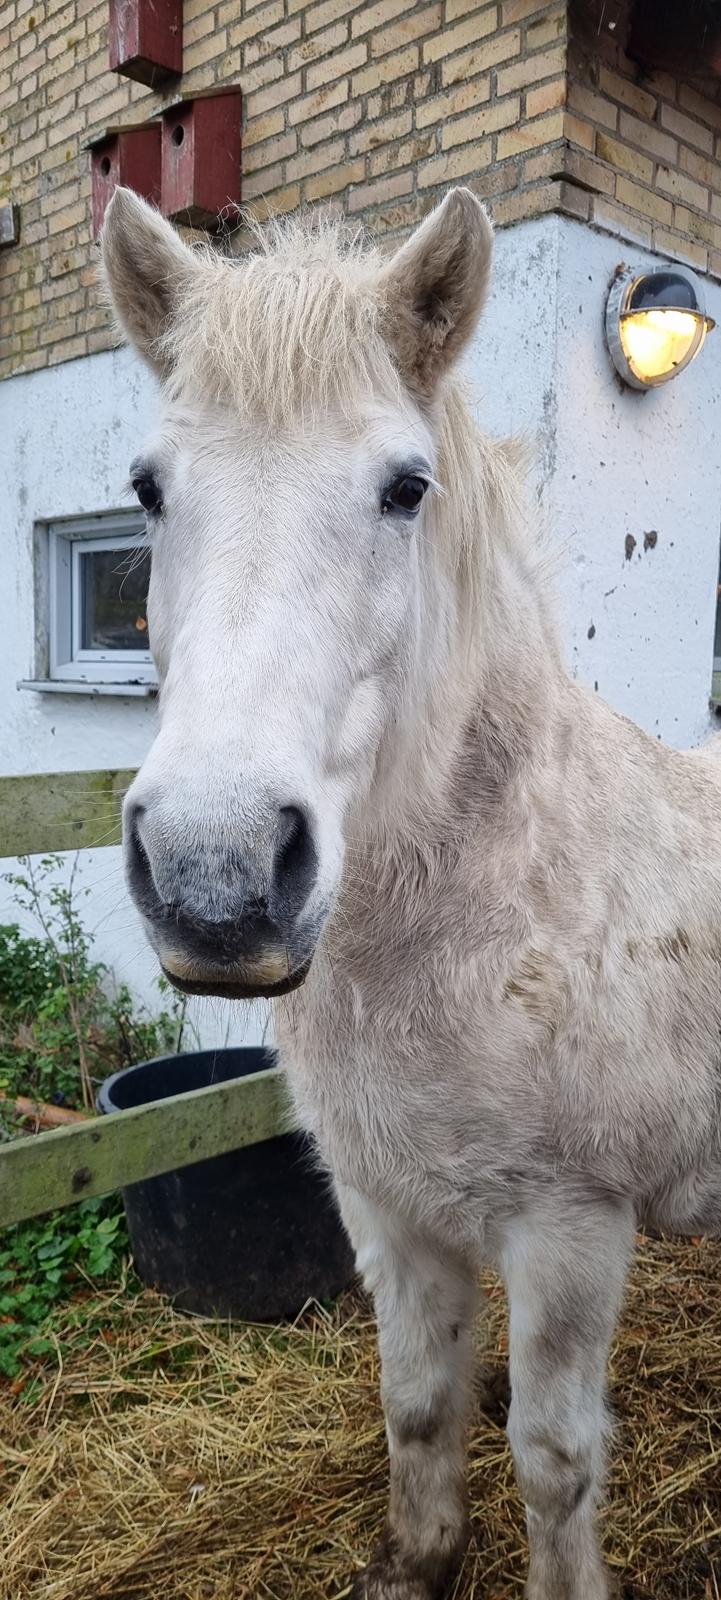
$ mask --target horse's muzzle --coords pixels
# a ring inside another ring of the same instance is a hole
[[[236,999],[273,998],[289,993],[306,979],[320,930],[303,914],[307,897],[316,880],[317,859],[310,825],[300,808],[283,808],[270,823],[266,851],[241,853],[237,846],[202,850],[196,837],[191,848],[154,829],[143,808],[138,807],[125,818],[125,859],[130,889],[167,980],[183,993]]]

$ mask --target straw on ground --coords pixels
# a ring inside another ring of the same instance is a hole
[[[364,1300],[351,1294],[330,1312],[313,1308],[292,1327],[224,1327],[176,1315],[155,1296],[117,1292],[94,1304],[90,1337],[87,1317],[70,1310],[56,1365],[46,1368],[29,1405],[25,1394],[5,1392],[0,1409],[2,1600],[339,1600],[379,1529],[386,1501],[386,1467],[373,1322]],[[625,1600],[721,1600],[721,1244],[642,1241],[611,1368],[612,1402],[617,1421],[605,1543]],[[470,1481],[475,1534],[453,1600],[521,1600],[524,1562],[524,1527],[503,1429],[503,1383],[506,1343],[505,1305],[498,1284],[488,1279],[485,1368],[472,1440]]]

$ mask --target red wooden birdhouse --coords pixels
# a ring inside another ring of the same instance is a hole
[[[109,0],[109,62],[111,70],[152,87],[168,77],[182,74],[182,0]]]
[[[118,185],[127,186],[155,205],[159,205],[161,197],[161,128],[156,121],[139,126],[108,130],[98,139],[91,143],[93,237],[98,237],[110,198]]]
[[[214,91],[179,103],[165,112],[162,119],[161,209],[167,217],[196,226],[212,227],[224,213],[236,208],[240,203],[241,143],[241,93],[235,88],[224,92]]]

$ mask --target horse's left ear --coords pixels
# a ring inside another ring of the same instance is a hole
[[[405,380],[422,398],[429,398],[446,369],[454,362],[473,333],[488,289],[494,232],[485,209],[468,188],[455,188],[396,253],[382,274],[382,292],[388,316],[389,337]]]

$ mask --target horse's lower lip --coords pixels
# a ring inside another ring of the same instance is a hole
[[[165,978],[181,993],[191,996],[219,997],[228,999],[245,1000],[278,998],[293,991],[302,985],[309,971],[312,962],[308,961],[285,979],[275,984],[255,984],[251,981],[239,981],[235,979],[223,980],[218,976],[208,980],[179,978],[161,964]]]

